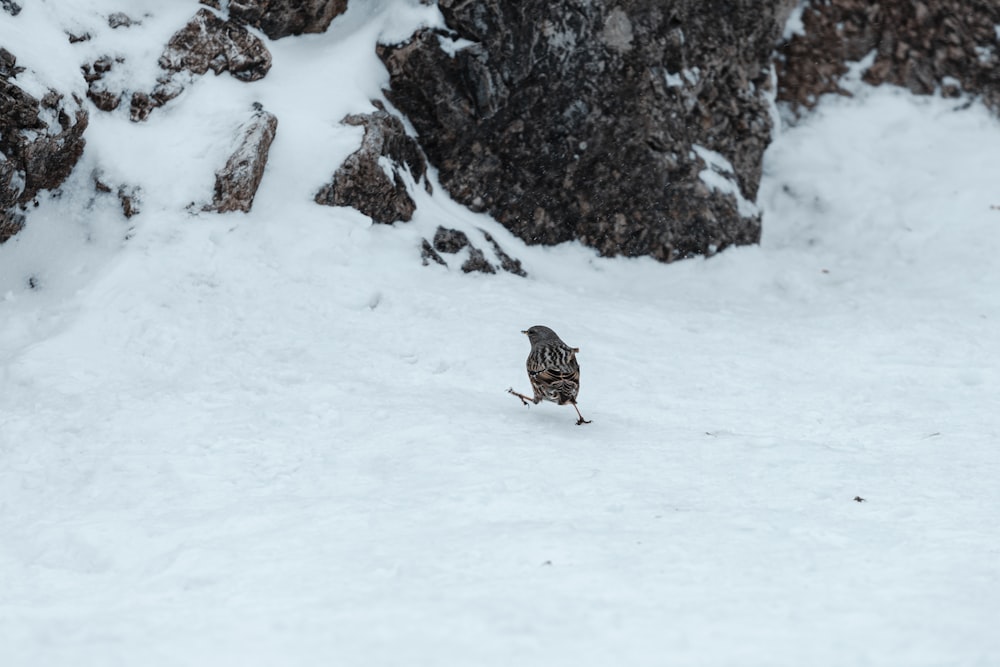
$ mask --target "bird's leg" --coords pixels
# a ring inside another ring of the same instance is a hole
[[[530,398],[524,395],[514,391],[513,388],[509,388],[507,392],[521,399],[523,405],[527,406],[529,401],[536,402]]]
[[[571,403],[578,414],[579,419],[576,423],[576,425],[588,424],[592,422],[589,420],[585,420],[579,410],[575,402]]]

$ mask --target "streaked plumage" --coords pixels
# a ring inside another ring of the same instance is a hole
[[[516,392],[512,388],[507,391],[520,398],[526,406],[529,400],[536,404],[543,400],[555,402],[560,405],[572,404],[579,417],[577,425],[591,422],[584,419],[575,403],[580,383],[580,368],[576,358],[579,348],[573,348],[564,343],[554,331],[547,327],[537,325],[521,332],[527,335],[532,346],[526,362],[527,371],[534,395],[532,399]]]

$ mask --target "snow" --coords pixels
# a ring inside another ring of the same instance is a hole
[[[730,162],[721,154],[696,144],[692,146],[692,151],[706,164],[706,168],[699,172],[699,179],[710,188],[726,194],[732,195],[736,201],[739,214],[744,217],[751,217],[759,214],[757,207],[743,196],[735,177],[735,171]]]
[[[23,232],[0,248],[0,635],[4,665],[548,665],[992,665],[1000,662],[999,484],[1000,256],[1000,122],[979,105],[854,84],[854,97],[827,96],[810,116],[784,129],[767,153],[758,201],[765,225],[763,243],[667,266],[647,259],[603,259],[578,244],[527,248],[494,221],[415,187],[415,220],[383,227],[352,210],[315,205],[311,197],[360,139],[360,129],[339,124],[345,114],[366,111],[388,80],[371,49],[378,36],[402,32],[393,3],[356,4],[325,33],[269,42],[275,65],[263,81],[245,85],[226,75],[202,77],[142,125],[91,109],[87,150],[60,197],[43,196]],[[39,79],[59,82],[112,38],[138,74],[159,49],[103,29],[67,63],[62,26],[71,19],[93,28],[119,7],[109,1],[28,3],[19,18],[0,18],[0,38]],[[268,168],[251,214],[210,214],[187,205],[207,201],[236,129],[256,100],[280,118]],[[572,408],[547,404],[525,408],[504,390],[527,391],[525,327],[545,323],[582,352],[581,412],[594,423],[577,428]],[[470,275],[419,262],[419,243],[439,225],[489,233],[524,265],[530,277]],[[198,4],[146,2],[139,30],[168,37]],[[140,186],[143,213],[126,222],[113,195],[93,194],[94,168],[110,183]],[[412,25],[434,21],[434,10],[411,4]]]

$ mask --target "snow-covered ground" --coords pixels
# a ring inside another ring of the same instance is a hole
[[[261,83],[204,76],[142,126],[94,110],[84,159],[59,198],[43,197],[23,233],[0,248],[0,655],[4,667],[143,665],[531,665],[992,666],[1000,663],[1000,180],[1000,122],[978,105],[858,86],[854,98],[830,97],[768,150],[759,204],[765,215],[763,244],[666,266],[649,260],[601,259],[582,246],[524,247],[494,222],[420,190],[412,223],[374,227],[358,212],[315,205],[311,197],[360,138],[360,129],[337,124],[346,113],[364,111],[386,79],[371,51],[376,38],[437,20],[433,9],[388,2],[353,5],[326,34],[270,42],[275,68]],[[197,3],[134,3],[151,13],[130,33],[100,28],[115,2],[27,3],[17,19],[0,13],[0,39],[43,79],[81,87],[69,73],[106,46],[126,55],[126,74],[139,80]],[[235,129],[258,99],[280,122],[261,192],[251,215],[191,213],[187,203],[207,201]],[[547,404],[525,408],[504,390],[527,391],[525,327],[546,323],[582,352],[581,411],[593,424],[577,427],[573,409]],[[419,244],[439,225],[488,231],[523,262],[531,277],[469,275],[419,263]],[[93,195],[92,171],[142,188],[142,214],[126,222],[113,197]],[[63,26],[75,20],[96,35],[76,51],[64,45]]]

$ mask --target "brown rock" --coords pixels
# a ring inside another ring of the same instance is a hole
[[[407,170],[417,183],[422,182],[429,193],[432,189],[426,178],[426,163],[422,152],[414,139],[407,134],[401,121],[381,108],[369,114],[348,115],[342,122],[349,125],[362,126],[365,130],[360,148],[348,157],[334,175],[331,183],[320,190],[315,199],[317,203],[333,206],[350,206],[371,217],[374,222],[387,224],[410,220],[416,205],[408,193],[402,170]],[[391,176],[381,167],[380,158],[386,158],[392,163]]]
[[[233,21],[225,21],[206,9],[201,9],[185,27],[173,35],[159,61],[160,67],[171,72],[186,70],[196,74],[204,74],[211,69],[217,75],[227,70],[234,78],[248,82],[262,79],[271,68],[271,55],[261,40]]]
[[[87,96],[100,110],[108,112],[115,110],[120,104],[122,97],[122,93],[109,90],[104,79],[104,75],[113,69],[115,62],[111,57],[105,56],[97,60],[92,64],[85,64],[82,68],[84,78],[88,85]]]
[[[252,26],[259,29],[272,39],[307,33],[321,33],[326,31],[333,19],[346,11],[348,0],[229,0],[229,18],[238,23]]]
[[[40,190],[57,188],[71,172],[82,154],[85,143],[83,135],[88,123],[88,116],[79,99],[75,98],[68,100],[58,92],[51,90],[39,100],[28,94],[10,79],[24,69],[17,66],[15,56],[0,48],[0,151],[0,243],[6,240],[23,226],[24,218],[19,209],[32,200]]]
[[[824,92],[844,93],[839,84],[849,62],[861,60],[870,53],[874,53],[873,63],[864,73],[863,80],[874,85],[888,83],[905,87],[915,93],[926,94],[939,90],[946,95],[956,95],[963,91],[981,96],[986,105],[1000,113],[1000,57],[995,26],[1000,25],[1000,4],[991,0],[829,0],[823,3],[810,3],[803,12],[804,35],[795,35],[779,49],[777,68],[779,76],[778,99],[789,103],[795,109],[813,107]]]
[[[200,9],[187,25],[172,36],[159,61],[159,66],[167,72],[159,77],[151,93],[141,91],[133,93],[130,105],[130,119],[136,122],[145,121],[152,111],[180,95],[184,88],[184,72],[200,76],[211,70],[217,75],[227,71],[234,77],[242,81],[251,82],[263,78],[270,69],[272,62],[271,55],[262,41],[243,27],[231,21],[225,21],[207,9]]]
[[[259,105],[255,105],[255,110],[252,116],[239,130],[239,145],[227,161],[225,167],[216,173],[215,192],[212,203],[205,209],[220,212],[236,211],[249,212],[265,170],[270,148],[276,133],[278,121],[274,115],[266,111]]]

